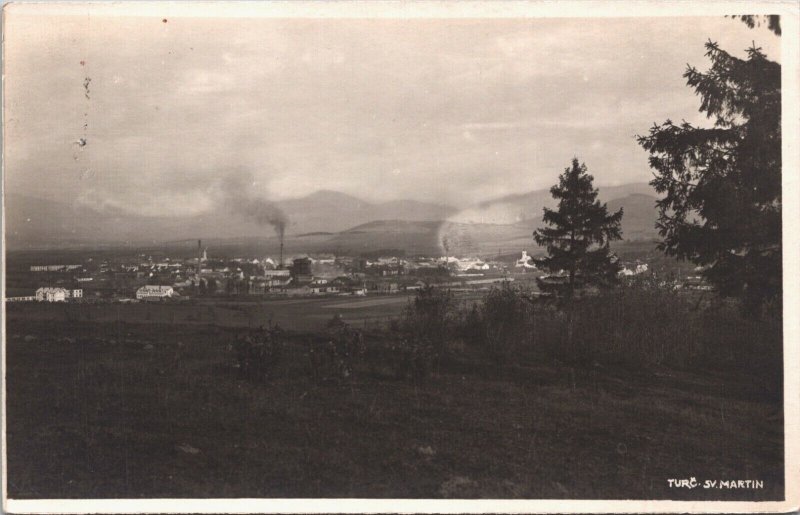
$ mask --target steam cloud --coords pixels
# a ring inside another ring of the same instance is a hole
[[[227,207],[234,213],[246,219],[251,220],[260,225],[271,225],[283,243],[285,229],[288,223],[288,219],[284,212],[272,202],[256,195],[253,178],[250,174],[231,174],[224,181],[223,186],[224,200]]]

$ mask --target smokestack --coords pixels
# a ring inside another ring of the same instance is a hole
[[[224,199],[225,203],[231,211],[260,225],[269,225],[275,230],[280,242],[280,253],[279,266],[283,268],[283,248],[285,231],[288,220],[285,214],[278,205],[266,199],[260,197],[252,191],[255,182],[250,174],[230,174],[223,183]]]
[[[196,273],[199,277],[200,271],[200,267],[202,259],[202,240],[198,238],[198,245],[197,249],[198,253],[197,256],[197,264]]]

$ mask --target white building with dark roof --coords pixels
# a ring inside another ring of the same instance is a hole
[[[136,298],[139,299],[168,298],[174,296],[174,290],[172,286],[147,285],[139,288],[136,293]]]
[[[35,297],[37,301],[56,302],[65,302],[70,295],[70,294],[66,289],[57,287],[42,287],[36,290]]]

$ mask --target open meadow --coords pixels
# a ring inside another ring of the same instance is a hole
[[[9,315],[15,318],[33,320],[116,322],[130,322],[136,324],[172,324],[209,325],[232,328],[253,327],[275,323],[286,329],[299,330],[305,328],[312,330],[321,328],[337,313],[349,323],[355,324],[362,328],[366,325],[384,323],[389,319],[398,317],[413,296],[397,294],[392,296],[292,298],[264,301],[238,301],[230,300],[200,301],[181,303],[117,303],[75,304],[21,303],[8,306]]]

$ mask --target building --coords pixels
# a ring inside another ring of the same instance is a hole
[[[625,266],[618,272],[618,276],[623,277],[629,277],[634,275],[638,275],[644,273],[648,271],[648,264],[637,263],[635,267],[631,268]]]
[[[74,265],[36,265],[30,266],[30,272],[53,272],[70,271],[80,269],[81,265],[76,264]]]
[[[689,276],[679,288],[688,290],[703,291],[714,291],[715,287],[706,281],[706,279],[702,276]]]
[[[254,281],[263,281],[265,286],[265,291],[282,289],[288,286],[292,282],[292,278],[289,269],[275,269],[273,270],[265,270],[263,277],[255,277],[251,279]]]
[[[280,292],[286,288],[293,280],[288,275],[284,276],[266,276],[268,277],[252,276],[248,282],[248,294],[255,295],[259,295],[274,292]]]
[[[312,261],[307,257],[294,259],[290,269],[291,276],[295,284],[299,285],[308,284],[313,280],[312,269]]]
[[[139,288],[136,293],[136,299],[142,299],[167,298],[174,296],[174,290],[172,286],[147,285]]]
[[[310,287],[310,293],[316,295],[332,294],[336,294],[340,292],[339,288],[337,286],[327,285],[323,285],[315,284]]]
[[[312,263],[311,258],[305,257],[294,259],[290,268],[292,275],[312,275]]]
[[[35,297],[37,301],[56,302],[65,302],[69,296],[69,292],[65,288],[51,287],[43,287],[36,290]]]
[[[527,251],[523,250],[520,259],[516,260],[515,267],[518,268],[537,270],[535,265],[532,261],[532,257],[528,256]]]
[[[270,289],[270,281],[266,279],[260,277],[256,277],[248,281],[247,285],[248,289],[247,293],[251,295],[262,295],[268,293]]]
[[[263,260],[262,265],[265,270],[274,270],[278,268],[278,264],[273,260],[269,257],[267,257]]]
[[[264,271],[264,277],[270,279],[275,279],[288,280],[291,275],[290,270],[286,269],[268,269]]]
[[[387,294],[393,294],[399,292],[399,287],[398,283],[386,283],[380,282],[382,283],[374,283],[370,285],[372,290],[376,290],[378,293]]]

